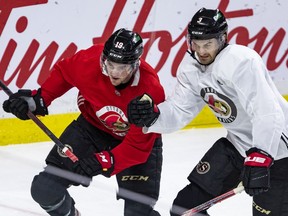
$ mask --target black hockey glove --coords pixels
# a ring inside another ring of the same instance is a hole
[[[106,177],[110,177],[114,169],[114,159],[112,153],[107,151],[104,151],[99,153],[95,153],[92,157],[80,159],[76,164],[75,162],[74,171],[77,173],[81,175],[87,176],[92,178],[94,176],[101,174],[105,176]]]
[[[247,157],[245,159],[244,164],[244,168],[242,172],[242,177],[243,185],[245,189],[246,193],[252,196],[268,191],[270,187],[270,168],[273,163],[273,158],[267,153],[266,152],[254,147],[255,148],[252,148],[246,152]]]
[[[41,115],[43,116],[49,113],[48,112],[48,111],[41,96],[41,89],[35,90],[33,91],[25,89],[21,89],[15,93],[10,96],[9,99],[4,101],[3,106],[4,111],[13,114],[20,119],[24,120],[28,120],[30,118],[26,115],[29,109],[33,114],[37,115]]]
[[[139,127],[145,127],[143,126],[149,127],[155,123],[155,122],[158,118],[160,114],[160,112],[157,106],[157,105],[154,104],[153,99],[147,94],[143,94],[145,95],[139,96],[130,101],[127,108],[128,121],[133,124],[134,124]]]

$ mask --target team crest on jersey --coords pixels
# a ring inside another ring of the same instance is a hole
[[[128,131],[128,130],[130,127],[128,120],[124,113],[120,108],[113,106],[105,106],[98,111],[97,110],[96,115],[103,125],[114,133],[119,136],[125,136]]]
[[[202,174],[203,174],[207,173],[210,169],[210,164],[207,162],[200,161],[197,165],[196,168],[197,173]]]
[[[209,87],[201,89],[201,96],[203,99],[214,113],[218,120],[223,123],[231,123],[236,119],[237,115],[237,110],[235,104],[227,97],[226,96],[219,93],[211,87]]]

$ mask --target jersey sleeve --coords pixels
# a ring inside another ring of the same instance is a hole
[[[47,79],[41,86],[41,95],[43,98],[46,105],[47,106],[49,106],[53,100],[61,96],[73,87],[73,85],[66,80],[65,77],[64,73],[69,70],[67,65],[69,65],[68,60],[64,60],[54,65],[50,75]]]
[[[50,105],[53,100],[61,96],[72,88],[74,87],[78,87],[82,75],[79,71],[87,70],[91,67],[89,63],[89,58],[93,58],[95,52],[100,52],[99,46],[92,46],[86,50],[80,50],[74,55],[69,58],[64,59],[56,63],[53,68],[49,76],[45,82],[41,86],[42,91],[41,94],[44,99],[46,106]]]
[[[275,85],[271,82],[267,82],[271,79],[265,66],[260,56],[254,55],[254,56],[242,63],[238,70],[234,74],[232,79],[241,104],[251,119],[252,127],[253,146],[263,150],[276,157],[280,141],[281,135],[285,126],[284,115],[270,85]]]
[[[204,101],[202,99],[193,88],[193,82],[197,82],[193,77],[193,69],[189,68],[190,66],[185,64],[185,61],[180,68],[177,74],[177,83],[175,87],[174,92],[164,102],[159,104],[158,107],[160,111],[159,117],[155,123],[149,128],[145,127],[142,129],[146,133],[152,132],[161,133],[168,133],[176,131],[183,128],[185,126],[202,110],[205,105]]]

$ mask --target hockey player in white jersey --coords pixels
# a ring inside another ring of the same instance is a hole
[[[188,51],[178,69],[177,76],[177,83],[173,94],[157,106],[153,105],[153,97],[146,101],[140,96],[131,101],[128,107],[129,121],[143,128],[145,132],[169,133],[180,129],[189,123],[201,110],[207,104],[219,121],[227,130],[227,136],[221,138],[211,147],[192,171],[188,177],[190,184],[184,187],[177,195],[171,209],[171,216],[181,215],[185,210],[190,209],[227,191],[242,181],[247,194],[253,197],[253,216],[288,216],[288,103],[277,90],[270,77],[262,59],[253,49],[240,45],[231,45],[227,43],[227,32],[228,26],[222,11],[202,8],[193,17],[189,24],[187,37]],[[203,211],[202,215],[208,215],[207,211]]]

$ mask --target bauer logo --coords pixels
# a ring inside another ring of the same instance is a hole
[[[197,172],[200,174],[206,174],[210,169],[210,164],[208,162],[204,162],[200,161],[196,167]]]
[[[245,162],[252,162],[261,163],[265,163],[265,158],[259,157],[252,157],[248,156],[250,157],[245,158]]]

